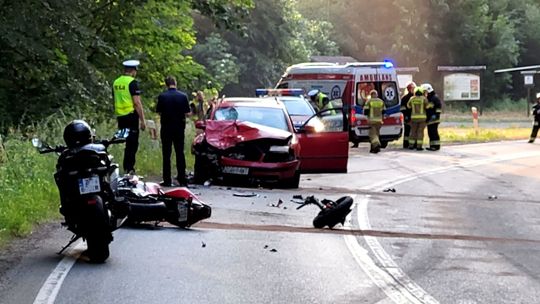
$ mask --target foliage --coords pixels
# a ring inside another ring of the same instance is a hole
[[[487,65],[487,70],[483,75],[483,94],[488,103],[512,85],[510,75],[494,76],[493,71],[497,69],[512,67],[519,64],[538,64],[540,47],[540,4],[533,0],[395,0],[385,0],[376,2],[365,0],[348,0],[338,1],[316,0],[300,0],[300,9],[311,18],[318,17],[331,22],[339,30],[335,38],[345,54],[363,61],[380,60],[386,58],[393,58],[399,66],[419,66],[421,71],[418,79],[430,79],[439,87],[443,84],[434,80],[440,75],[436,71],[438,65]]]
[[[209,69],[215,69],[211,63],[221,64],[219,60],[225,59],[227,63],[224,67],[236,65],[237,69],[228,75],[237,74],[239,79],[232,78],[233,82],[223,83],[224,87],[223,92],[227,95],[248,95],[259,87],[269,87],[275,85],[280,76],[288,65],[309,60],[309,56],[322,54],[327,55],[334,55],[338,53],[337,45],[330,38],[332,27],[330,23],[317,20],[309,20],[303,17],[298,11],[294,0],[258,0],[248,16],[245,17],[245,30],[233,32],[210,26],[205,18],[196,18],[196,26],[200,33],[200,40],[205,41],[204,45],[195,48],[196,53],[195,57]],[[212,54],[210,47],[214,47],[216,53]],[[223,74],[214,72],[214,77]]]

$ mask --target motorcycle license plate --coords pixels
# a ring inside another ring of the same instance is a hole
[[[187,204],[181,203],[179,201],[178,205],[178,209],[179,213],[178,221],[182,222],[183,221],[187,221],[188,217],[188,208]]]
[[[92,176],[88,178],[83,178],[79,179],[79,188],[80,194],[96,193],[101,191],[100,184],[99,176],[95,175]]]
[[[249,168],[241,167],[228,166],[224,166],[223,169],[223,173],[231,174],[244,175],[248,175],[249,171]]]

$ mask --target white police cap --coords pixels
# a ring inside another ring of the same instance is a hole
[[[319,90],[317,89],[313,89],[311,90],[306,94],[310,97],[312,97],[318,94],[319,92]]]
[[[140,63],[140,61],[138,60],[128,60],[123,62],[123,66],[127,68],[132,68],[136,69],[137,67]]]
[[[537,99],[540,99],[540,93],[537,93],[536,96]]]

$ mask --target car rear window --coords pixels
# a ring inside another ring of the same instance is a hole
[[[233,120],[246,121],[266,126],[291,132],[288,125],[284,111],[278,108],[255,107],[243,106],[238,106],[234,107],[225,107],[217,109],[214,116],[214,120]]]
[[[294,115],[311,116],[316,113],[315,112],[314,110],[311,106],[308,101],[300,98],[280,98],[280,99],[284,104],[289,114],[290,115]]]

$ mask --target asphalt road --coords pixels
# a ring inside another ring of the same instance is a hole
[[[388,150],[376,155],[367,153],[367,148],[351,149],[348,174],[302,175],[301,190],[244,189],[213,186],[194,189],[213,209],[213,217],[187,231],[168,226],[125,228],[115,231],[115,239],[111,246],[111,257],[104,265],[94,265],[72,259],[86,247],[82,245],[63,256],[54,254],[69,239],[69,233],[52,224],[45,226],[27,240],[18,242],[11,251],[2,255],[0,265],[11,264],[0,272],[0,303],[352,303],[540,303],[540,244],[539,189],[540,146],[518,141],[445,147],[440,152]],[[343,195],[353,195],[356,205],[346,225],[333,231],[311,229],[311,221],[317,212],[316,206],[297,210],[291,199],[296,194],[335,199]],[[256,197],[236,197],[234,193],[256,193]]]

